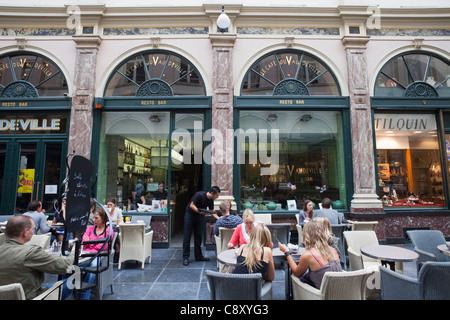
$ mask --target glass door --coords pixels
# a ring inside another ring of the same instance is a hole
[[[2,212],[6,214],[19,213],[23,213],[27,211],[28,204],[34,200],[38,200],[42,202],[44,210],[48,213],[54,212],[53,202],[57,199],[62,190],[60,190],[62,180],[64,179],[65,167],[63,156],[65,148],[65,140],[42,140],[44,139],[30,140],[12,139],[7,143],[0,143],[0,167],[5,169],[0,171],[0,191]]]

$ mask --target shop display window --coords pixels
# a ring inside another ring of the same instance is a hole
[[[240,170],[240,194],[241,208],[251,207],[255,210],[289,210],[293,205],[300,210],[304,200],[309,199],[314,201],[317,209],[322,199],[327,197],[333,200],[337,209],[343,209],[346,202],[342,120],[342,112],[334,111],[279,111],[275,113],[267,111],[240,111],[240,130],[247,136],[238,143],[238,158]],[[276,160],[279,165],[277,169],[269,174],[264,174],[264,169],[272,168]],[[265,155],[272,157],[266,162]]]
[[[380,197],[385,208],[433,208],[445,206],[445,197],[443,185],[442,170],[436,122],[436,116],[432,114],[414,113],[375,113],[374,121],[375,125],[378,174],[378,185]]]

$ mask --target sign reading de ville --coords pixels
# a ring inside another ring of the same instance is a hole
[[[45,116],[43,115],[27,116],[5,116],[0,118],[0,133],[8,134],[13,133],[27,134],[48,133],[65,133],[66,129],[67,117],[65,116]]]

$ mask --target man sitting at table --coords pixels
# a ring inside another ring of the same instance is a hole
[[[219,229],[220,227],[227,228],[234,228],[238,226],[239,224],[243,223],[243,221],[241,217],[237,215],[231,215],[230,212],[228,203],[222,201],[219,205],[219,209],[222,216],[218,219],[215,225],[214,230],[214,234],[219,237]]]
[[[0,246],[0,285],[5,285],[15,283],[21,283],[27,300],[32,299],[47,290],[41,286],[44,280],[44,273],[55,274],[65,274],[68,267],[74,263],[74,245],[71,252],[67,257],[59,257],[47,252],[37,245],[23,245],[33,237],[35,225],[32,218],[24,215],[19,215],[13,217],[8,220],[5,231],[7,238],[6,242]]]
[[[34,234],[37,234],[37,231],[40,230],[42,234],[49,232],[52,229],[51,224],[52,226],[52,221],[47,221],[47,219],[44,213],[42,213],[42,204],[39,200],[35,200],[31,202],[30,202],[27,208],[28,211],[23,214],[30,217],[34,220],[35,227],[34,230]]]
[[[314,210],[313,219],[316,217],[323,217],[327,218],[330,222],[330,224],[339,224],[343,223],[344,218],[343,213],[336,211],[338,210],[331,209],[331,205],[332,203],[331,199],[325,197],[322,201],[322,208],[324,209],[318,210]]]

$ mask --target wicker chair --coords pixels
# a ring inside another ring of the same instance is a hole
[[[223,251],[228,249],[228,242],[230,241],[233,234],[236,228],[226,228],[220,227],[219,230],[219,236],[215,235],[216,249],[216,254],[218,254]],[[220,271],[224,265],[222,264],[217,261],[217,266]]]
[[[374,274],[374,270],[364,269],[362,270],[347,272],[326,272],[323,277],[320,289],[317,289],[310,285],[301,281],[298,277],[292,275],[293,297],[294,300],[366,300],[366,290],[367,280]]]
[[[246,274],[241,274],[221,273],[210,270],[206,270],[205,273],[207,277],[211,300],[264,300],[271,299],[272,295],[272,282],[266,281],[262,286],[262,276],[260,273]]]
[[[150,264],[151,260],[151,254],[153,234],[154,231],[152,231],[145,233],[145,224],[119,224],[120,232],[120,250],[119,255],[118,270],[120,270],[122,262],[130,260],[134,260],[142,262],[141,268],[144,269],[144,264],[147,257]]]
[[[376,228],[378,224],[378,221],[353,221],[352,224],[352,231],[376,231]]]
[[[35,297],[33,300],[61,300],[64,282],[65,281],[57,281],[57,282],[53,284],[50,288],[41,294]]]
[[[416,251],[419,255],[419,266],[421,266],[424,262],[429,261],[447,262],[450,261],[450,257],[440,253],[437,249],[438,245],[446,243],[445,239],[441,231],[437,230],[408,230],[407,234],[411,241],[414,247],[414,251]]]
[[[424,263],[417,278],[409,277],[384,267],[380,267],[382,295],[381,294],[383,300],[450,300],[450,262],[433,262],[429,261]]]
[[[41,248],[45,250],[46,249],[50,246],[51,237],[51,233],[45,233],[47,234],[33,235],[31,239],[26,243],[24,244],[31,245],[37,245],[41,247]]]
[[[25,294],[22,285],[19,283],[15,283],[11,284],[0,286],[0,300],[25,300]]]

